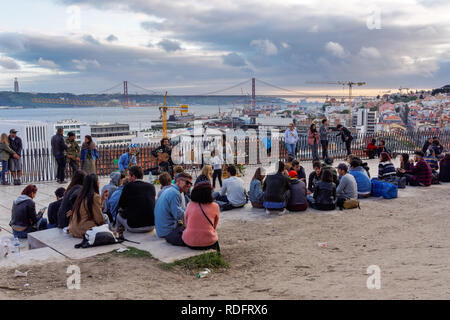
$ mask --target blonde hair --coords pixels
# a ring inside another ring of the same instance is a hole
[[[205,165],[202,169],[201,174],[205,175],[206,177],[211,178],[212,176],[212,166],[210,165]]]
[[[0,143],[4,143],[8,145],[9,145],[9,141],[8,136],[6,133],[3,133],[1,134]]]

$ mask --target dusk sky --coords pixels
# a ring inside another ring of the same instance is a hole
[[[450,1],[440,0],[336,1],[292,0],[275,1],[225,0],[192,1],[110,0],[85,1],[81,0],[23,0],[7,1],[3,0],[0,13],[0,90],[12,90],[14,77],[19,78],[21,91],[96,93],[127,80],[158,92],[167,90],[173,94],[198,94],[224,88],[254,77],[287,89],[305,92],[320,89],[344,94],[342,87],[330,85],[319,86],[305,84],[306,81],[333,81],[337,80],[366,81],[367,86],[355,90],[357,94],[374,93],[405,87],[417,89],[440,87],[450,83]],[[274,93],[276,89],[260,86],[257,93]],[[241,93],[241,87],[223,94]],[[250,86],[242,87],[242,92],[250,93]]]

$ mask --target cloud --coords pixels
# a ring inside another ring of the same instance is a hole
[[[278,51],[278,50],[275,44],[269,40],[265,39],[267,40],[253,40],[250,42],[250,46],[255,47],[266,55],[270,56],[271,55],[277,55]]]
[[[91,35],[84,35],[83,38],[83,40],[92,44],[98,45],[101,43]]]
[[[13,59],[5,56],[0,56],[0,67],[10,70],[18,70],[20,69],[20,65]]]
[[[72,61],[75,66],[76,69],[81,70],[85,70],[93,68],[98,68],[100,67],[100,63],[96,60],[83,59],[79,60],[77,59],[73,59]]]
[[[45,60],[41,56],[37,62],[38,65],[45,68],[52,69],[57,69],[59,67],[54,61],[50,60]]]
[[[223,55],[222,57],[223,63],[227,65],[237,67],[241,67],[247,65],[247,64],[244,58],[238,54],[234,53],[229,53],[231,54]]]
[[[341,58],[345,58],[348,55],[344,48],[339,43],[330,41],[325,45],[325,49],[332,54],[337,57],[343,59]]]
[[[361,57],[371,59],[376,59],[381,57],[381,54],[377,48],[373,47],[365,47],[363,46],[360,51],[359,54]]]
[[[175,51],[182,50],[180,43],[180,42],[174,40],[164,39],[158,42],[158,46],[165,50],[167,52],[173,52]]]
[[[112,34],[108,36],[105,40],[109,42],[115,42],[119,40],[117,36],[116,38],[116,36]]]

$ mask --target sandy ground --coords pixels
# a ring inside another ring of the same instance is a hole
[[[450,199],[450,183],[426,188],[408,188],[400,191],[399,198],[394,200],[372,199],[363,200],[359,209],[327,213],[311,210],[305,212],[248,221],[244,220],[225,219],[220,223],[219,234],[224,259],[231,265],[229,269],[219,270],[202,279],[196,279],[194,272],[177,269],[170,271],[161,269],[158,260],[121,257],[109,254],[72,262],[81,268],[81,290],[68,290],[66,286],[68,262],[27,268],[30,272],[27,278],[13,278],[14,270],[0,270],[0,299],[270,299],[449,299],[450,259],[449,215]],[[366,285],[367,267],[377,265],[381,270],[381,288],[369,290]],[[318,242],[327,242],[327,248],[318,247]],[[21,290],[7,290],[3,287],[19,288]]]

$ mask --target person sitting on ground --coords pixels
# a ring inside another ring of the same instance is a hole
[[[309,195],[307,196],[307,200],[310,206],[315,209],[323,211],[332,210],[336,210],[336,186],[333,180],[334,180],[333,175],[331,171],[327,169],[322,169],[321,180],[316,184],[313,196]]]
[[[121,184],[125,176],[124,172],[112,172],[110,175],[110,182],[102,188],[101,193],[102,195],[107,189],[108,193],[108,197],[103,205],[103,213],[109,215],[107,216],[111,219],[112,218],[110,210],[108,201],[112,195],[117,189]]]
[[[366,171],[361,165],[360,161],[354,159],[354,160],[351,161],[350,166],[349,174],[351,174],[355,179],[357,184],[358,198],[366,198],[370,197],[372,187],[370,179]]]
[[[169,173],[168,172],[164,172],[160,174],[158,179],[160,183],[161,187],[161,188],[157,195],[157,199],[159,198],[164,191],[172,185],[172,179]]]
[[[289,171],[290,171],[292,167],[293,168],[294,165],[293,160],[294,162],[294,157],[292,155],[288,155],[288,160],[289,161],[285,162],[285,169]]]
[[[360,166],[365,169],[368,176],[370,179],[370,167],[369,167],[367,162],[363,162],[360,158],[352,154],[350,155],[348,155],[346,159],[349,166],[351,163],[351,162],[355,160],[356,161],[360,164],[357,165]]]
[[[211,165],[206,165],[204,166],[203,167],[201,173],[196,179],[195,184],[197,184],[203,181],[211,182],[212,174],[213,170]]]
[[[440,142],[440,141],[438,137],[433,137],[433,141],[430,147],[430,149],[432,149],[434,151],[436,158],[440,159],[444,156],[443,155],[444,148]]]
[[[297,178],[302,181],[306,183],[306,176],[305,169],[301,166],[299,161],[297,160],[293,160],[292,163],[292,168],[288,169],[287,167],[286,169],[289,173],[290,169],[291,169],[297,172]]]
[[[372,139],[371,142],[369,142],[366,148],[366,155],[367,155],[369,159],[374,159],[377,153],[378,146],[377,148],[376,143],[376,139]]]
[[[118,203],[119,210],[116,219],[116,230],[119,230],[122,225],[125,230],[134,233],[143,233],[152,231],[154,229],[155,221],[154,212],[156,191],[154,185],[143,181],[143,171],[141,167],[137,166],[131,166],[129,170],[128,184],[124,187]]]
[[[315,187],[317,184],[321,179],[322,166],[320,161],[314,161],[313,164],[313,171],[310,173],[308,181],[308,193],[314,193]]]
[[[400,168],[397,168],[396,171],[396,175],[399,177],[403,177],[405,173],[402,173],[401,170],[402,169],[406,171],[409,171],[411,166],[411,164],[409,160],[409,155],[406,153],[402,153],[400,156]]]
[[[121,173],[125,173],[125,172],[129,167],[134,165],[135,166],[137,165],[136,154],[137,150],[137,146],[134,144],[132,144],[128,146],[128,152],[125,153],[120,156],[118,164],[119,166],[119,170]]]
[[[388,149],[387,149],[385,140],[384,139],[380,139],[379,144],[377,151],[377,156],[380,157],[381,153],[384,152],[388,153],[390,157],[391,155],[391,151]]]
[[[37,214],[36,211],[34,199],[36,196],[38,189],[35,185],[31,184],[24,188],[21,194],[13,203],[10,225],[12,229],[14,237],[26,240],[28,233],[47,229],[47,219],[43,218],[44,209],[41,209]]]
[[[91,173],[84,178],[83,186],[79,193],[72,210],[68,214],[70,219],[68,231],[74,238],[83,238],[87,230],[94,227],[102,225],[106,223],[103,213],[103,204],[108,195],[107,191],[100,197],[99,192],[100,182],[96,174]]]
[[[71,211],[80,191],[82,188],[84,181],[85,176],[86,178],[86,172],[80,169],[73,174],[73,175],[70,183],[66,190],[60,207],[58,211],[57,220],[57,227],[62,229],[69,225],[69,218],[67,215],[68,212]]]
[[[334,161],[333,158],[329,157],[324,160],[324,163],[322,167],[322,170],[330,170],[333,176],[333,182],[337,185],[335,186],[339,185],[339,179],[338,174],[335,168],[332,166]]]
[[[424,160],[429,164],[431,168],[433,173],[436,173],[439,169],[439,163],[435,153],[435,149],[431,148],[430,147],[427,153],[424,157]]]
[[[297,176],[297,172],[293,170],[289,171],[290,183],[290,197],[287,206],[287,210],[292,212],[296,212],[305,211],[308,207],[308,203],[306,198],[307,192],[306,186],[305,182],[298,179]]]
[[[264,193],[262,187],[265,176],[265,169],[260,167],[261,168],[257,168],[250,184],[250,186],[249,197],[253,208],[264,208],[263,203]]]
[[[229,178],[223,180],[223,184],[220,195],[218,192],[214,192],[214,197],[221,207],[222,211],[225,208],[230,209],[243,207],[248,201],[246,191],[244,187],[244,183],[242,179],[236,176],[237,172],[235,165],[230,165],[226,168],[229,175]]]
[[[191,195],[191,200],[188,205],[184,214],[185,228],[181,235],[181,241],[174,241],[187,246],[192,249],[198,250],[217,249],[219,248],[218,237],[216,230],[219,222],[220,210],[218,204],[214,202],[212,195],[213,190],[210,183],[207,181],[200,181],[193,189]]]
[[[425,154],[427,153],[428,149],[432,144],[433,142],[433,137],[432,139],[431,137],[427,139],[424,144],[422,148],[422,152]]]
[[[439,167],[440,165],[439,176],[439,181],[444,182],[450,182],[450,154],[448,151],[440,162]]]
[[[180,223],[184,221],[184,209],[182,206],[182,194],[188,192],[188,191],[192,185],[192,176],[184,172],[183,172],[175,175],[175,184],[163,192],[156,203],[155,210],[155,227],[158,237],[164,238],[177,228]]]
[[[348,173],[348,167],[345,163],[340,163],[337,168],[340,178],[339,180],[340,182],[336,189],[336,196],[338,201],[342,200],[344,201],[350,199],[358,199],[358,194],[357,183],[353,175]]]
[[[263,186],[264,196],[264,200],[263,204],[266,209],[267,214],[271,211],[279,211],[281,215],[285,212],[285,208],[289,200],[290,196],[290,179],[284,173],[285,170],[284,163],[280,161],[278,165],[278,169],[277,173],[268,175],[265,180]]]
[[[119,201],[123,191],[124,186],[128,183],[128,178],[125,178],[120,185],[114,192],[109,199],[108,201],[107,199],[110,215],[111,215],[110,220],[111,223],[115,223],[118,211],[118,207]],[[169,176],[169,182],[170,180],[170,174]]]
[[[57,226],[58,212],[62,202],[64,194],[66,189],[62,187],[60,187],[55,191],[56,201],[49,204],[47,212],[48,222],[47,228],[49,229],[52,228],[56,228]]]
[[[411,186],[430,186],[432,181],[432,170],[428,163],[423,159],[424,155],[422,151],[414,151],[414,160],[410,160],[411,163],[415,162],[416,165],[412,164],[410,170],[406,171],[405,169],[400,169],[400,173],[404,173],[407,180],[407,184]]]
[[[391,158],[388,153],[384,152],[382,152],[379,158],[380,162],[378,168],[378,179],[380,180],[384,180],[391,181],[395,180],[396,174],[396,170],[394,165],[391,161]]]

